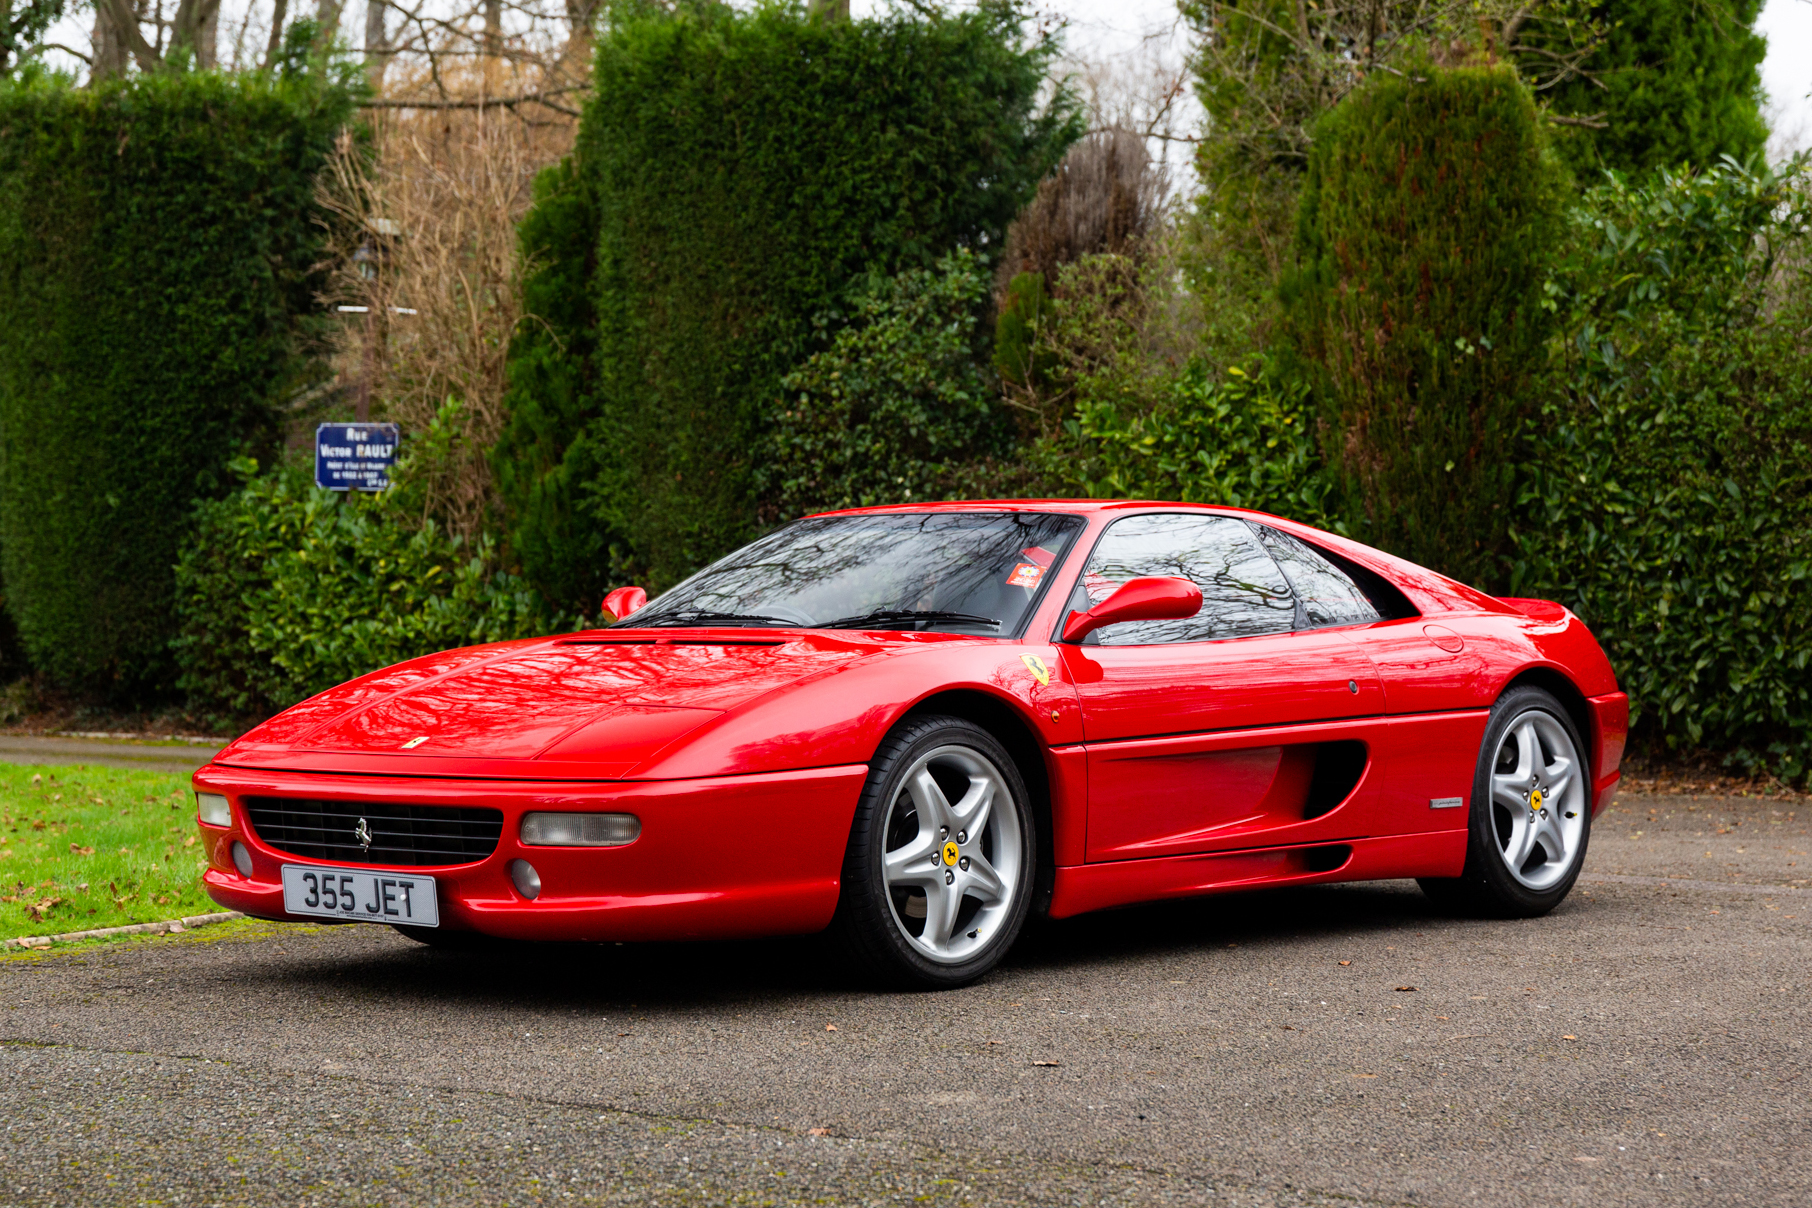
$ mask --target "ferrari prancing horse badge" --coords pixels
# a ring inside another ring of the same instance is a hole
[[[1051,671],[1042,659],[1035,655],[1027,654],[1020,656],[1025,665],[1041,686],[1048,686],[1051,679]]]

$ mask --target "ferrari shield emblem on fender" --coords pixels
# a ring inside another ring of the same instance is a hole
[[[1023,663],[1041,686],[1048,686],[1051,679],[1051,672],[1042,659],[1035,655],[1026,654],[1021,656]]]

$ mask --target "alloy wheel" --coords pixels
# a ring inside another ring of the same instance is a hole
[[[910,946],[930,961],[955,965],[976,957],[1012,919],[1025,853],[1019,818],[1005,779],[991,760],[967,745],[945,745],[920,755],[903,777],[884,824],[883,877],[894,922]]]
[[[1519,884],[1538,893],[1552,888],[1569,874],[1580,851],[1586,826],[1586,792],[1579,755],[1567,730],[1550,712],[1531,708],[1515,717],[1506,728],[1490,774],[1490,801],[1497,852],[1510,876]]]

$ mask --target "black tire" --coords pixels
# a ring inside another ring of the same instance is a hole
[[[1419,878],[1421,889],[1438,906],[1453,913],[1496,918],[1530,918],[1548,914],[1569,894],[1583,866],[1590,835],[1592,774],[1588,749],[1564,707],[1548,691],[1520,686],[1506,693],[1493,707],[1479,753],[1470,805],[1466,862],[1459,878]],[[1545,779],[1549,764],[1531,763],[1529,787],[1543,789],[1539,812],[1527,794],[1512,812],[1502,791],[1494,800],[1494,779],[1504,783],[1515,777],[1504,761],[1528,748],[1532,732],[1538,760],[1568,758],[1573,772],[1563,789]],[[1533,844],[1519,844],[1519,825],[1538,830]],[[1558,859],[1549,857],[1543,834],[1561,848]],[[1571,753],[1558,750],[1562,735],[1571,746]]]
[[[1020,771],[1000,741],[981,727],[961,718],[932,715],[907,719],[885,738],[874,757],[854,818],[842,872],[841,895],[831,930],[842,947],[872,981],[895,988],[948,989],[971,983],[993,969],[1012,947],[1024,924],[1033,893],[1039,847],[1035,816]],[[923,825],[906,779],[928,759],[923,769],[943,787],[968,772],[970,792],[980,792],[993,774],[991,811],[979,834],[969,837],[966,828],[939,838],[935,824]],[[948,876],[948,893],[934,884],[922,891],[887,881],[883,862],[890,852],[899,856],[929,841],[935,849],[926,857],[938,878]],[[984,871],[1002,891],[993,903],[964,893]],[[948,941],[935,936],[933,893],[938,895],[937,911],[952,900]],[[960,866],[944,860],[944,845],[960,837]],[[919,904],[918,931],[913,932],[915,895]],[[939,946],[948,949],[939,957],[930,953]]]

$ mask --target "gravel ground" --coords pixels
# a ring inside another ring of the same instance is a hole
[[[1804,1204],[1812,1201],[1812,1114],[1806,1110],[1807,942],[1812,930],[1812,811],[1803,804],[1740,798],[1625,797],[1600,818],[1581,889],[1549,918],[1517,923],[1438,918],[1408,882],[1239,895],[1107,914],[1039,928],[1002,972],[967,990],[939,995],[877,995],[847,982],[815,940],[695,946],[520,947],[464,956],[434,952],[381,929],[236,924],[187,935],[0,959],[0,1203],[41,1204],[1353,1204]]]

